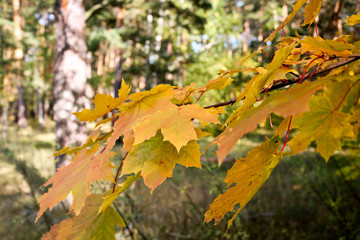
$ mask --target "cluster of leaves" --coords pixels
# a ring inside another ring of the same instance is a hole
[[[96,127],[83,146],[63,149],[55,154],[75,154],[73,161],[67,166],[60,169],[44,186],[54,184],[41,199],[37,221],[47,208],[51,209],[71,192],[74,200],[71,210],[76,216],[57,224],[45,235],[43,239],[114,239],[114,225],[125,226],[120,216],[111,206],[112,202],[135,181],[142,178],[145,184],[152,191],[162,183],[166,178],[171,177],[176,163],[184,166],[201,168],[199,147],[197,140],[209,134],[200,129],[207,124],[220,124],[218,117],[225,112],[221,106],[237,102],[238,106],[223,125],[224,131],[212,141],[218,146],[217,156],[220,164],[243,135],[256,129],[258,123],[264,121],[272,113],[284,118],[276,130],[274,136],[249,152],[246,157],[236,161],[227,174],[225,181],[228,185],[227,191],[216,198],[210,206],[205,215],[205,222],[219,222],[225,214],[232,211],[239,205],[236,212],[228,222],[228,228],[234,219],[264,183],[283,156],[296,154],[304,150],[315,140],[317,146],[316,151],[320,153],[326,161],[341,147],[341,139],[352,139],[356,142],[360,124],[360,109],[358,105],[360,88],[360,70],[356,61],[360,58],[360,42],[353,43],[349,36],[343,36],[335,40],[325,40],[320,37],[293,37],[283,38],[277,45],[272,61],[264,67],[252,68],[239,68],[245,64],[246,59],[232,70],[219,72],[219,77],[200,87],[192,85],[181,88],[167,85],[159,85],[149,91],[134,93],[129,96],[130,88],[123,80],[118,99],[102,94],[97,94],[94,100],[95,108],[91,110],[86,109],[74,114],[82,121],[97,121]],[[214,89],[222,89],[232,82],[231,76],[241,71],[255,72],[254,77],[248,82],[243,93],[234,100],[202,108],[197,101],[208,91]],[[109,160],[117,153],[111,152],[117,140],[123,135],[123,143],[124,156],[114,178],[112,172],[113,167]],[[321,7],[321,0],[312,0],[305,8],[305,25],[313,23]],[[113,189],[103,194],[91,194],[91,183],[100,180],[110,180],[113,184]],[[289,22],[307,1],[299,0],[293,7],[293,11],[275,31],[265,41],[272,41],[278,31]],[[360,23],[360,13],[348,18],[347,24],[352,25]],[[113,120],[113,128],[107,132],[101,130],[102,125]],[[127,179],[120,185],[116,183],[119,176],[127,175]],[[290,129],[297,129],[291,140],[288,143]],[[103,119],[107,113],[112,113],[112,117]],[[104,143],[104,148],[99,152],[99,145]],[[249,56],[250,57],[264,50],[263,48]],[[303,69],[303,73],[299,74],[296,69]]]

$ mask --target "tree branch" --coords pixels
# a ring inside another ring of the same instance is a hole
[[[315,74],[311,73],[309,73],[304,75],[303,80],[307,79],[310,77],[316,76],[330,71],[332,70],[351,63],[355,61],[360,60],[360,54],[354,54],[356,55],[351,55],[348,60],[334,64],[329,67],[316,72]],[[301,76],[292,79],[288,79],[283,81],[278,84],[272,86],[266,91],[268,92],[282,88],[293,84],[296,83],[300,80]],[[204,107],[205,109],[215,107],[215,108],[228,105],[231,105],[235,103],[237,98],[233,98],[233,99],[223,102],[211,105]],[[264,89],[260,94],[264,93]]]

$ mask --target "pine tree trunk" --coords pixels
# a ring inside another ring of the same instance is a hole
[[[56,56],[54,70],[54,119],[56,123],[55,131],[58,148],[62,148],[69,145],[81,144],[86,140],[87,130],[85,125],[79,122],[72,113],[79,111],[83,108],[89,106],[89,100],[86,96],[86,83],[88,76],[88,63],[86,55],[87,51],[85,40],[85,22],[83,1],[77,0],[56,0],[57,21],[56,44]],[[63,155],[56,164],[56,168],[64,166],[68,164],[68,160]]]
[[[115,63],[114,80],[115,78],[114,87],[114,97],[118,98],[118,90],[120,89],[121,85],[122,76],[123,68],[122,66],[124,61],[123,53],[122,49],[116,49],[115,52],[115,60],[114,58]],[[123,23],[123,19],[125,14],[125,9],[123,8],[124,9],[117,8],[116,11],[116,21],[115,26],[117,29],[121,27]]]
[[[21,27],[21,18],[19,13],[20,9],[20,0],[12,0],[13,12],[14,32],[14,36],[16,47],[14,58],[15,58],[14,66],[16,74],[15,75],[16,80],[15,80],[17,87],[17,122],[18,126],[22,128],[27,126],[27,121],[25,115],[25,105],[23,85],[23,80],[21,68],[21,62],[24,56],[23,51],[21,47],[22,32]]]

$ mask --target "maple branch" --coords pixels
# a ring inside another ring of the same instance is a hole
[[[128,152],[126,152],[123,158],[122,159],[122,160],[119,166],[115,177],[114,180],[112,193],[116,192],[115,191],[116,184],[120,171],[120,170],[122,166],[124,161],[128,154]]]
[[[303,77],[302,75],[292,79],[289,79],[282,81],[278,84],[272,86],[266,90],[263,90],[260,94],[264,93],[266,91],[268,92],[276,90],[293,84],[296,83],[302,78],[302,80],[308,79],[314,76],[316,76],[327,72],[340,67],[351,63],[355,61],[360,60],[360,54],[356,54],[349,56],[349,59],[345,61],[334,64],[330,66],[329,67],[316,72],[317,73],[311,73],[305,74]],[[215,108],[223,106],[231,105],[235,103],[237,98],[233,98],[233,99],[215,104],[204,107],[205,109],[215,107]]]

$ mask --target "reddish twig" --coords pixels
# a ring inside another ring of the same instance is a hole
[[[303,80],[307,79],[312,75],[312,77],[318,75],[325,74],[330,71],[339,67],[344,66],[360,59],[360,54],[354,54],[356,55],[351,55],[348,60],[334,64],[330,66],[329,67],[316,72],[315,74],[305,74],[303,77]],[[282,83],[274,85],[267,90],[267,92],[268,92],[282,88],[293,84],[298,82],[301,77],[302,76],[291,79],[286,80],[288,81],[283,81]],[[207,106],[206,108],[218,107],[230,105],[234,104],[236,102],[236,98],[223,102]],[[260,93],[261,94],[262,94],[264,90]]]
[[[358,27],[354,34],[352,38],[351,42],[352,44],[357,33],[360,29],[360,27]]]
[[[128,152],[126,152],[123,158],[122,159],[122,160],[119,166],[115,177],[114,180],[112,192],[113,194],[115,191],[116,184],[120,171],[120,170],[122,166],[124,161],[128,154]]]
[[[314,59],[310,61],[310,62],[306,67],[298,82],[298,84],[301,84],[306,73],[310,65],[316,60],[320,59],[324,59],[325,62],[326,60],[322,57],[318,57]]]

